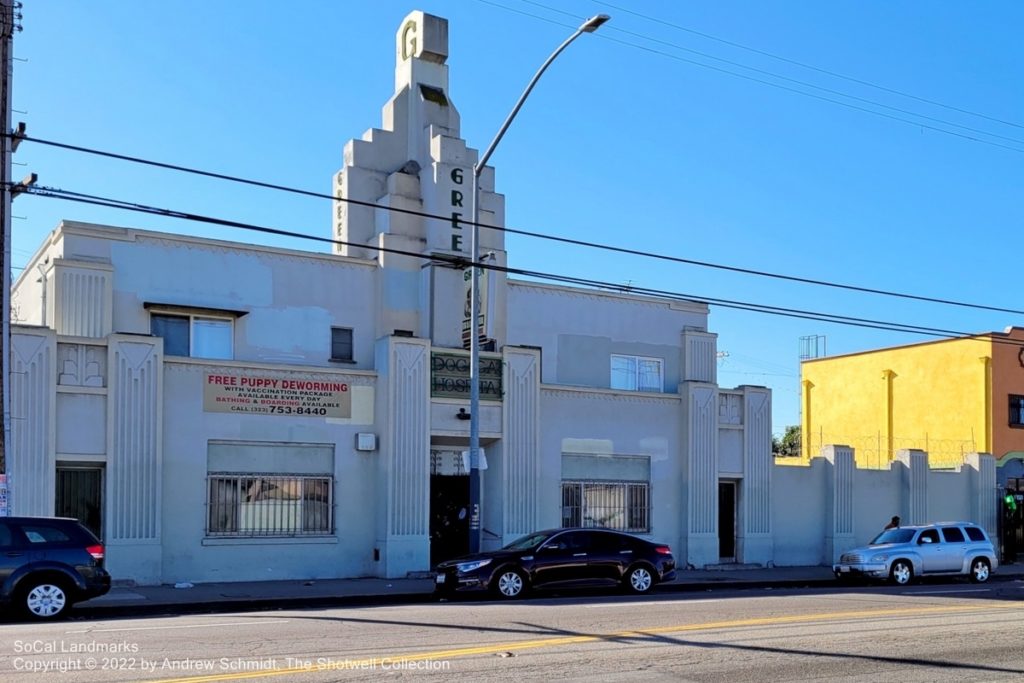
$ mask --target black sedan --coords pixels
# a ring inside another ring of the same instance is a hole
[[[559,588],[601,586],[618,586],[638,595],[649,592],[656,583],[673,580],[675,573],[675,561],[669,546],[652,542],[623,533],[605,529],[577,529],[572,528],[541,531],[521,538],[498,550],[480,553],[440,563],[436,568],[436,591],[443,595],[468,591],[489,590],[499,597],[510,599],[520,597],[533,588]]]

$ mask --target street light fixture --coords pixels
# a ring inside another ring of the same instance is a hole
[[[482,520],[480,507],[481,495],[481,481],[479,465],[480,388],[479,375],[479,283],[479,178],[493,152],[543,73],[565,48],[583,33],[592,33],[611,18],[606,14],[598,14],[584,22],[575,32],[556,48],[533,76],[494,138],[474,166],[471,199],[472,228],[470,250],[472,256],[470,292],[470,489],[470,515],[469,548],[471,553],[479,552]]]

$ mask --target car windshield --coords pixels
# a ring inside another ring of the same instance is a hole
[[[896,528],[884,531],[878,535],[875,539],[870,542],[870,545],[875,545],[901,543],[907,543],[911,541],[914,535],[914,529]]]
[[[505,546],[503,550],[527,550],[538,546],[551,536],[549,533],[534,533],[520,538]]]

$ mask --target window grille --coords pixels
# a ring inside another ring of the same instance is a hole
[[[244,474],[219,473],[208,476],[208,507],[207,536],[257,537],[272,536],[319,536],[332,534],[334,530],[332,478],[328,475],[299,476],[268,474]]]
[[[612,482],[562,481],[562,527],[601,527],[636,533],[650,532],[650,505],[649,484],[645,482]]]

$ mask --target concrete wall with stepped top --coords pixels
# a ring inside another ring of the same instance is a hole
[[[776,465],[773,472],[772,511],[774,523],[774,546],[773,563],[777,566],[831,565],[845,550],[866,544],[880,532],[893,515],[899,515],[904,526],[942,521],[970,521],[983,527],[995,543],[997,539],[995,460],[989,454],[967,454],[961,466],[951,470],[929,469],[927,453],[917,450],[900,451],[888,470],[856,468],[855,450],[847,446],[826,446],[821,456],[812,458],[808,466]]]

